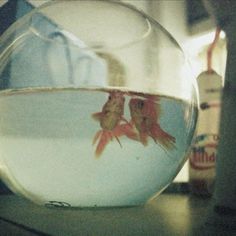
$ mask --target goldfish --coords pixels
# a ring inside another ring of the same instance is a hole
[[[119,91],[113,91],[109,93],[108,99],[101,109],[103,111],[92,114],[92,116],[95,120],[99,122],[102,129],[98,131],[95,135],[93,141],[93,145],[98,141],[95,153],[96,157],[100,156],[104,150],[107,144],[115,138],[122,148],[121,143],[119,139],[120,136],[125,135],[129,138],[137,140],[137,133],[133,131],[133,127],[124,117],[124,107],[125,101],[124,94]]]
[[[130,124],[135,126],[139,134],[139,139],[141,143],[145,146],[148,144],[148,137],[151,137],[154,141],[154,142],[159,144],[165,151],[168,150],[173,149],[175,146],[175,137],[172,136],[163,130],[158,122],[160,114],[160,104],[151,97],[149,98],[147,97],[146,99],[136,98],[131,98],[129,102],[129,106],[131,118]]]

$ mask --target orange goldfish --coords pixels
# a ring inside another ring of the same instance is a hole
[[[175,141],[175,138],[163,130],[158,122],[159,117],[160,113],[160,105],[154,100],[151,97],[146,99],[134,98],[130,99],[129,105],[131,118],[131,124],[135,126],[139,134],[139,139],[142,144],[146,146],[148,142],[148,136],[149,136],[165,150],[172,149],[176,146],[174,145]]]
[[[96,120],[100,122],[100,125],[102,129],[96,133],[93,140],[93,144],[95,144],[99,138],[99,140],[95,153],[97,158],[98,157],[99,157],[108,143],[108,142],[113,140],[113,137],[115,137],[121,147],[121,144],[118,137],[125,135],[130,138],[136,140],[137,140],[137,135],[133,130],[133,128],[131,124],[123,117],[124,111],[124,107],[125,99],[122,92],[117,91],[113,91],[112,93],[111,91],[107,101],[104,105],[101,112],[99,112],[92,114],[92,117]],[[125,123],[120,123],[123,121]]]

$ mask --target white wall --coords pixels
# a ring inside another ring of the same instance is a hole
[[[185,11],[186,6],[185,5],[185,0],[150,0],[152,1],[148,1],[149,5],[149,11],[148,9],[149,14],[168,30],[180,44],[183,44],[188,39],[187,30]]]

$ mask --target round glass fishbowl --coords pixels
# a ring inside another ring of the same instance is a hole
[[[115,1],[53,1],[33,10],[13,24],[0,38],[0,171],[2,179],[12,191],[40,204],[48,206],[53,205],[67,207],[93,207],[141,205],[164,190],[173,180],[187,159],[187,155],[194,133],[198,110],[197,106],[198,100],[195,82],[183,52],[172,36],[158,23],[146,14],[130,5]]]

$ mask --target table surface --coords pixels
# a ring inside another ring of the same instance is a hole
[[[22,235],[26,236],[31,235],[77,236],[81,235],[90,236],[120,235],[124,236],[129,235],[141,236],[142,235],[159,235],[163,236],[168,235],[179,235],[183,236],[188,235],[236,235],[236,232],[233,232],[225,234],[225,231],[216,227],[206,227],[205,223],[208,210],[211,202],[210,199],[206,199],[194,197],[188,194],[162,194],[145,205],[141,207],[117,208],[80,209],[70,208],[60,208],[56,207],[48,208],[43,206],[39,206],[15,195],[11,194],[0,195],[0,236],[11,235]]]

